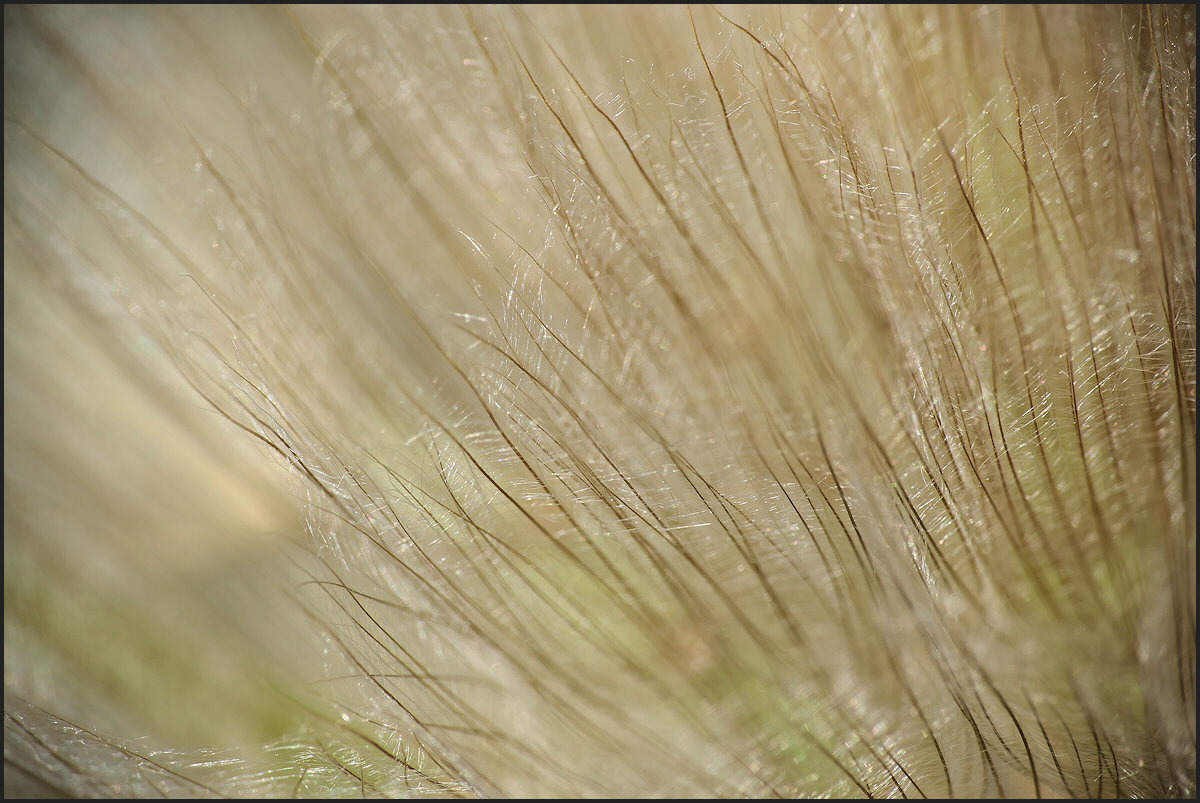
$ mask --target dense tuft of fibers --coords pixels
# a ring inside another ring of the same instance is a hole
[[[5,796],[1030,797],[1187,797],[1195,794],[1196,26],[1193,6],[489,6],[5,6]]]

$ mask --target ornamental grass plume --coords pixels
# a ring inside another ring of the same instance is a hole
[[[5,796],[468,797],[1190,797],[1195,790],[1196,26],[1193,6],[7,6],[5,20]]]

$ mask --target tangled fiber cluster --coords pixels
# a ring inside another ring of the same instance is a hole
[[[91,796],[960,797],[1154,797],[1195,795],[1196,27],[1193,6],[758,6],[8,7],[5,16],[5,792]]]

